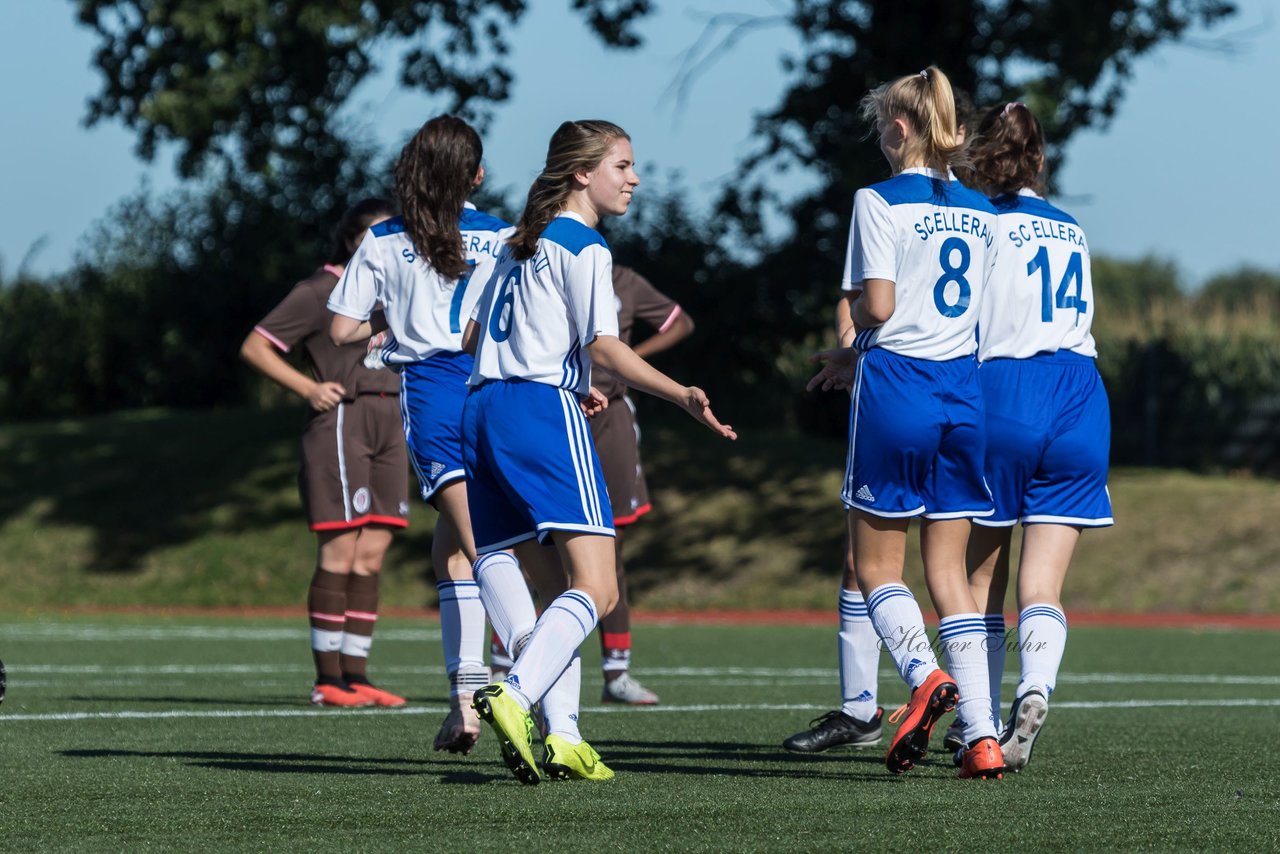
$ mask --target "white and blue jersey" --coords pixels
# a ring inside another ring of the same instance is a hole
[[[506,240],[515,230],[507,223],[467,204],[459,216],[459,227],[470,272],[456,281],[439,274],[417,250],[400,216],[371,227],[329,299],[330,312],[365,321],[380,303],[387,319],[389,336],[382,350],[384,361],[401,372],[401,411],[411,463],[419,479],[423,499],[430,501],[442,486],[464,477],[461,431],[462,410],[473,358],[462,350],[462,332]]]
[[[481,325],[471,385],[494,379],[519,379],[551,385],[585,396],[590,388],[591,359],[585,348],[599,335],[618,336],[617,310],[612,282],[612,258],[604,238],[573,213],[561,213],[547,225],[532,256],[520,262],[505,248],[471,316]]]
[[[473,314],[480,328],[471,390],[463,409],[463,442],[471,520],[478,553],[501,549],[535,537],[544,540],[555,531],[614,535],[611,506],[601,467],[579,399],[590,390],[590,357],[586,349],[598,335],[619,335],[610,254],[604,239],[574,214],[562,213],[545,228],[531,257],[520,262],[505,248]]]
[[[987,422],[986,477],[994,496],[995,514],[978,523],[998,527],[1039,523],[1092,527],[1112,525],[1112,508],[1106,485],[1110,442],[1110,416],[1108,399],[1095,365],[1096,349],[1090,330],[1095,307],[1087,242],[1082,228],[1074,219],[1027,189],[992,200],[998,212],[998,260],[981,313],[978,374],[983,392]]]
[[[877,346],[903,356],[940,361],[971,355],[976,351],[975,334],[984,287],[995,261],[996,211],[986,198],[935,170],[913,167],[888,180],[860,190],[855,194],[853,217],[847,249],[843,288],[847,291],[859,290],[866,279],[883,279],[895,282],[895,306],[892,316],[881,326],[859,332],[853,346],[862,352]]]
[[[389,366],[420,362],[439,352],[460,352],[463,329],[496,262],[503,244],[514,230],[507,222],[477,210],[468,203],[458,220],[470,273],[457,280],[440,275],[416,249],[401,217],[391,218],[370,228],[329,299],[328,307],[333,313],[363,321],[381,304],[391,333],[382,353]]]
[[[998,253],[987,295],[980,307],[979,359],[1020,358],[1066,350],[1091,358],[1098,354],[1090,331],[1095,307],[1088,246],[1084,232],[1075,219],[1028,189],[992,200],[998,214]]]
[[[937,171],[911,169],[856,193],[843,285],[846,291],[861,290],[865,279],[882,279],[894,282],[895,308],[884,325],[859,332],[853,346],[861,352],[851,399],[850,440],[842,498],[845,507],[884,517],[898,518],[921,515],[933,519],[980,517],[992,513],[991,497],[982,476],[986,429],[975,359],[978,312],[995,257],[996,211],[985,198]]]

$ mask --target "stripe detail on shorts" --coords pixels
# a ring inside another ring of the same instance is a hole
[[[344,521],[350,522],[352,518],[352,510],[345,454],[344,441],[345,404],[339,403],[337,407],[336,438],[337,459],[341,484],[344,513]]]
[[[606,527],[594,474],[593,453],[591,441],[584,418],[580,416],[579,404],[575,395],[564,389],[559,390],[571,455],[578,484],[583,516],[589,526]]]

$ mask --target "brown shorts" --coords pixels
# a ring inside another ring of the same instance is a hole
[[[651,510],[650,499],[638,452],[639,433],[632,402],[625,396],[610,399],[608,408],[589,421],[596,450],[600,460],[612,508],[614,527],[629,525]]]
[[[320,531],[352,529],[370,524],[407,527],[409,511],[408,484],[408,465],[398,395],[363,394],[325,413],[310,413],[302,436],[299,487],[303,505],[311,530]]]

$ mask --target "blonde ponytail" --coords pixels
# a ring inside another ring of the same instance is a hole
[[[954,93],[948,77],[937,66],[930,66],[916,74],[908,75],[875,88],[863,98],[860,107],[864,119],[872,123],[882,123],[903,118],[915,133],[910,141],[905,160],[920,159],[927,166],[945,174],[950,169],[965,163],[964,146],[959,137]]]

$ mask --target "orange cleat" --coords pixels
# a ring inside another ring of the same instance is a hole
[[[367,682],[350,682],[351,689],[356,693],[368,699],[372,705],[391,708],[397,708],[405,706],[408,702],[405,698],[379,688]]]
[[[958,777],[964,779],[1002,779],[1004,768],[1004,759],[998,742],[991,736],[979,740],[963,752]]]
[[[913,768],[917,760],[925,756],[933,727],[942,715],[954,709],[958,699],[958,687],[948,674],[939,668],[933,671],[922,684],[913,690],[909,703],[897,709],[889,719],[890,724],[901,721],[886,755],[886,766],[892,773],[902,773]]]
[[[318,683],[313,686],[311,697],[311,702],[316,705],[332,707],[363,707],[373,705],[373,700],[364,695],[359,693],[352,689],[328,683]]]

